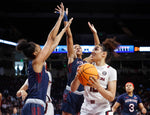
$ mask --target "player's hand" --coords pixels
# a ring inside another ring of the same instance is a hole
[[[55,7],[55,13],[58,12],[59,12],[61,18],[62,17],[63,19],[64,15],[64,11],[65,13],[64,8],[64,6],[62,2],[61,2],[60,7],[58,4],[56,9]]]
[[[77,68],[77,72],[79,72],[80,68],[82,65],[79,65]]]
[[[90,81],[89,82],[91,83],[91,87],[93,87],[97,89],[100,85],[100,80],[95,78],[96,77],[90,77]]]
[[[28,94],[25,90],[22,90],[21,92],[22,100],[24,101],[26,98]]]
[[[65,12],[68,17],[68,9],[67,7]]]
[[[27,93],[25,90],[19,90],[16,94],[17,97],[22,97],[23,102],[24,101],[28,94]]]
[[[17,97],[21,97],[21,91],[19,91],[21,90],[17,91],[16,95]]]
[[[144,114],[148,113],[147,112],[147,111],[144,107],[142,110],[143,115]]]
[[[97,33],[97,31],[94,26],[94,25],[89,22],[88,23],[90,29],[93,33]]]

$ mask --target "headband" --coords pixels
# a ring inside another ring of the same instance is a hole
[[[134,84],[132,82],[128,82],[125,84],[125,88],[127,84],[131,84],[133,87],[134,89]]]

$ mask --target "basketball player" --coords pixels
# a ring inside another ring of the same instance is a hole
[[[62,115],[74,115],[79,113],[80,111],[80,109],[84,99],[83,97],[83,93],[84,89],[83,85],[80,85],[76,91],[75,92],[71,92],[71,90],[70,85],[76,74],[77,67],[85,62],[82,59],[82,49],[79,44],[73,45],[73,38],[70,27],[68,28],[66,32],[67,38],[67,47],[68,53],[67,51],[68,63],[68,79],[66,89],[64,91],[63,98],[62,111]],[[100,43],[99,40],[96,29],[95,29],[93,24],[89,24],[91,23],[89,21],[88,24],[90,28],[93,33],[94,37],[94,40],[95,44],[99,44]],[[65,26],[68,22],[67,16],[68,12],[68,9],[66,9],[66,11],[64,15],[64,24]],[[88,59],[89,58],[86,58],[86,62]],[[59,11],[59,7],[57,10]]]
[[[91,88],[90,86],[84,86],[84,101],[81,108],[81,115],[102,115],[111,114],[113,113],[108,111],[111,111],[110,102],[114,100],[116,92],[117,73],[115,69],[107,64],[107,63],[111,58],[112,55],[115,54],[114,49],[116,49],[119,44],[119,43],[114,40],[116,39],[112,39],[112,38],[110,39],[106,39],[102,44],[96,45],[94,49],[91,54],[91,58],[93,62],[93,65],[97,68],[99,75],[99,79],[95,79],[94,77],[91,77],[90,82],[92,84]],[[78,72],[75,78],[72,82],[71,85],[71,89],[73,92],[76,91],[80,84],[80,82],[78,78]]]
[[[40,47],[41,46],[33,42],[28,42],[25,40],[20,40],[17,46],[17,50],[22,51],[25,55],[27,57],[32,60],[29,62],[28,69],[28,81],[29,85],[28,90],[28,95],[26,99],[25,103],[22,110],[22,115],[32,115],[37,114],[44,115],[45,104],[46,98],[46,94],[49,80],[47,72],[45,72],[44,62],[50,55],[56,47],[61,39],[64,33],[67,29],[67,27],[71,24],[72,20],[71,18],[69,22],[57,36],[58,30],[59,32],[60,25],[64,15],[64,7],[62,2],[60,5],[60,15],[56,23],[56,24],[52,30],[49,34],[46,42],[42,50]]]
[[[51,92],[52,78],[51,73],[48,71],[46,70],[48,69],[44,70],[48,73],[49,81],[47,91],[46,100],[46,104],[45,115],[54,115],[54,106],[53,108],[52,100],[50,96]],[[28,80],[29,79],[27,79],[21,88],[18,90],[16,96],[17,94],[17,98],[18,97],[24,96],[21,98],[24,100],[26,98],[27,94],[26,90],[28,89],[28,84],[29,86]],[[46,64],[45,62],[45,68],[47,68]],[[21,90],[23,90],[22,94],[21,95]]]
[[[133,92],[134,88],[134,84],[131,82],[127,82],[125,85],[125,87],[126,93],[123,94],[118,97],[116,102],[115,103],[112,108],[112,110],[114,113],[121,104],[122,108],[122,112],[121,110],[122,115],[136,115],[137,113],[137,111],[136,111],[138,107],[139,107],[142,113],[145,114],[146,114],[147,111],[146,110],[142,102],[140,97],[139,96],[134,94]]]

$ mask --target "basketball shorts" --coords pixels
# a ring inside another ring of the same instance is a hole
[[[72,92],[65,89],[63,96],[62,111],[69,113],[72,113],[70,114],[74,115],[80,112],[81,106],[83,102],[84,98],[83,95],[78,95]]]
[[[83,113],[79,115],[113,115],[113,112],[107,111],[109,112],[100,112],[95,114],[89,113]]]
[[[22,110],[22,114],[20,115],[44,115],[44,107],[42,105],[38,104],[30,103],[28,103],[24,105]]]

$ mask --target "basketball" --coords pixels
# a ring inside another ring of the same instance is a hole
[[[94,78],[98,79],[98,73],[96,67],[94,65],[87,63],[85,64],[84,64],[80,66],[79,67],[77,71],[78,78],[81,84],[87,86],[91,86],[91,83],[89,81],[90,77],[96,77]]]

